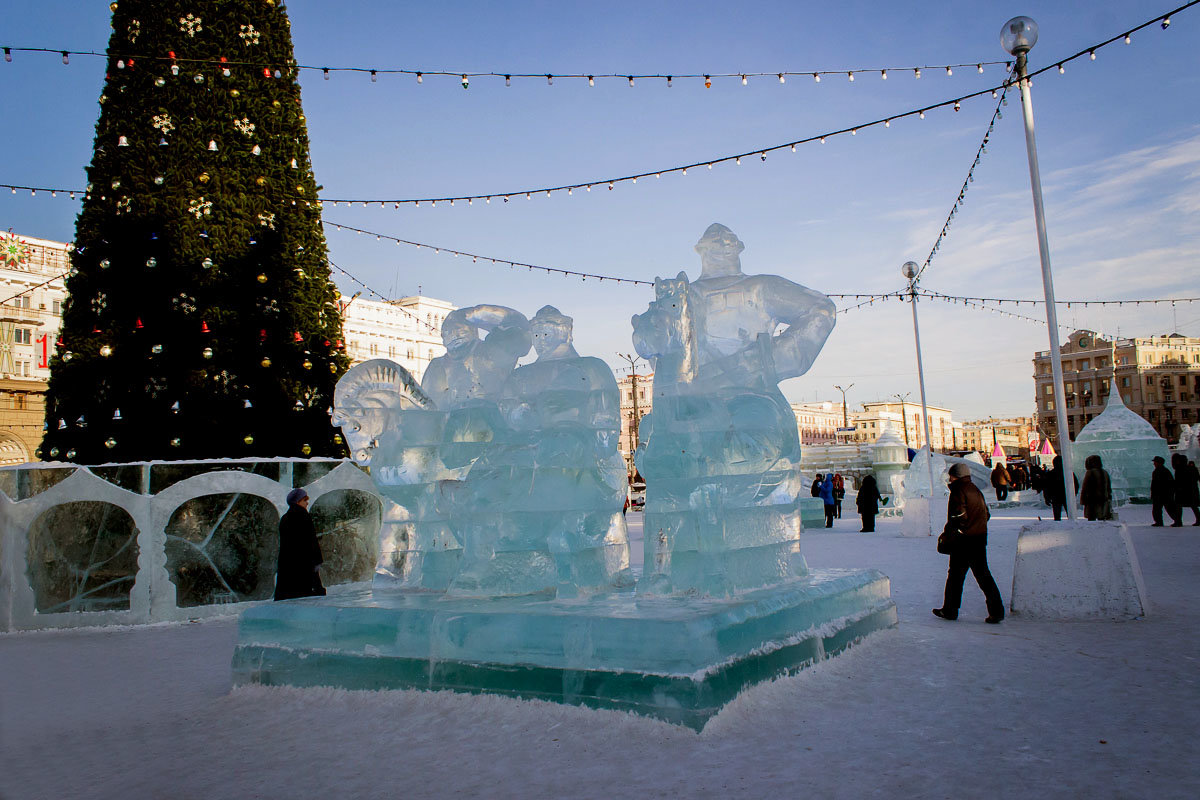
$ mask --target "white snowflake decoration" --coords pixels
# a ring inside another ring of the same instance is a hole
[[[152,119],[154,128],[159,130],[164,134],[170,133],[175,127],[169,114],[163,113],[154,116]]]
[[[182,293],[172,300],[172,305],[175,310],[187,314],[195,313],[197,309],[195,302],[195,298],[190,296],[185,293]]]
[[[180,30],[185,33],[190,37],[195,37],[195,35],[203,30],[200,18],[190,13],[185,17],[180,18]]]
[[[272,230],[276,229],[275,222],[276,217],[274,213],[264,213],[266,212],[258,214],[258,220],[262,226],[268,227]]]
[[[135,19],[130,21],[128,32],[128,38],[131,43],[135,42],[140,34],[141,24],[139,20]]]
[[[212,201],[208,201],[202,196],[191,203],[188,210],[199,220],[206,215],[210,215],[213,205]]]
[[[255,124],[250,121],[246,116],[240,119],[235,119],[233,124],[238,131],[248,137],[253,135],[256,128]]]
[[[251,25],[241,25],[239,36],[246,46],[257,45],[260,40],[260,33]]]
[[[123,196],[116,202],[116,212],[118,215],[124,212],[128,212],[131,207],[131,198],[128,196]]]
[[[99,291],[92,299],[91,303],[94,313],[98,314],[107,308],[107,296],[105,292]]]

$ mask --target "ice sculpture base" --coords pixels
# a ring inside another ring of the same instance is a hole
[[[888,577],[875,570],[830,569],[726,599],[635,596],[631,591],[574,601],[515,598],[477,600],[379,587],[339,596],[290,601],[250,609],[242,614],[232,670],[235,685],[327,686],[357,690],[416,689],[482,692],[635,712],[698,729],[747,686],[793,672],[836,654],[870,633],[898,624]]]

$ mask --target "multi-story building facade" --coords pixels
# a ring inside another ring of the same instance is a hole
[[[862,403],[862,411],[853,412],[850,416],[856,431],[848,437],[851,442],[874,443],[885,430],[893,430],[911,449],[919,449],[926,444],[921,404],[909,401],[876,401]],[[962,439],[962,423],[953,420],[951,410],[930,405],[928,408],[932,449],[936,451],[947,451],[958,449]]]
[[[352,364],[378,358],[387,359],[403,365],[419,382],[431,360],[445,353],[441,335],[441,326],[446,315],[457,308],[449,302],[422,296],[405,297],[392,301],[366,300],[358,296],[348,297],[342,296],[341,303],[343,314],[343,331],[347,346],[347,352]]]
[[[1182,424],[1196,425],[1200,420],[1200,338],[1174,334],[1141,338],[1107,339],[1087,330],[1077,330],[1061,347],[1066,411],[1069,433],[1072,438],[1090,421],[1104,410],[1114,379],[1125,405],[1148,421],[1169,442],[1177,441]],[[1049,350],[1036,353],[1033,360],[1036,400],[1041,429],[1059,450],[1057,420]]]
[[[801,445],[830,444],[839,442],[838,429],[843,426],[843,408],[841,404],[829,401],[804,403],[790,403],[795,414]]]
[[[976,451],[989,458],[998,444],[1007,457],[1027,457],[1029,453],[1030,437],[1037,429],[1035,421],[1032,417],[1010,417],[962,422],[961,445],[957,449]]]
[[[49,377],[49,364],[61,326],[62,307],[66,297],[64,281],[70,268],[68,244],[39,238],[0,234],[0,345],[0,465],[24,463],[36,459],[35,452],[42,438],[46,389]]]
[[[639,440],[636,435],[637,427],[634,420],[638,421],[653,409],[653,373],[645,374],[634,374],[619,377],[617,381],[621,399],[621,426],[619,440],[619,448],[630,475],[634,475],[633,453]]]

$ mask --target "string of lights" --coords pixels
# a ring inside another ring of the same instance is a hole
[[[651,178],[660,179],[663,175],[678,174],[685,177],[690,170],[728,164],[741,165],[742,160],[757,157],[765,163],[768,154],[784,150],[795,152],[798,146],[819,142],[823,145],[829,138],[847,135],[856,136],[859,131],[880,126],[890,129],[892,122],[911,117],[924,119],[927,112],[953,107],[955,111],[961,110],[961,103],[987,95],[997,98],[1004,85],[992,87],[933,104],[839,129],[829,131],[799,139],[685,164],[680,164],[656,170],[599,179],[577,183],[484,194],[414,198],[369,199],[319,197],[317,201],[336,207],[340,205],[385,208],[390,205],[398,210],[402,204],[418,207],[424,202],[435,208],[439,203],[454,206],[456,202],[471,205],[477,200],[489,204],[495,199],[505,203],[521,197],[531,200],[536,196],[549,196],[565,192],[570,197],[577,189],[589,192],[594,188],[601,187],[613,190],[617,184],[629,183],[636,184],[639,179]],[[72,199],[83,190],[0,183],[0,189],[9,189],[14,195],[19,191],[29,191],[32,197],[41,192],[57,197],[59,193],[68,194]]]
[[[351,273],[331,260],[327,260],[329,267],[344,275],[356,284],[385,302],[390,304],[395,301],[373,288]],[[412,318],[419,325],[423,326],[432,333],[437,333],[439,329],[416,314],[400,306],[394,306],[395,309]],[[342,307],[343,313],[357,296],[356,295]]]
[[[564,277],[578,277],[585,281],[590,278],[603,282],[607,280],[618,284],[645,285],[654,285],[651,281],[602,275],[559,267],[552,267],[527,263],[473,253],[446,247],[413,241],[382,233],[367,230],[339,223],[323,220],[324,225],[331,226],[338,231],[348,231],[361,235],[373,236],[379,241],[390,241],[397,244],[432,250],[437,254],[446,253],[456,257],[466,257],[477,263],[481,260],[513,269],[520,267],[532,271],[540,271],[549,274],[558,274]]]
[[[634,87],[637,80],[665,81],[668,86],[673,86],[675,81],[704,79],[705,88],[710,88],[715,80],[738,80],[744,87],[752,79],[772,79],[779,84],[785,84],[789,78],[809,78],[819,84],[823,78],[844,77],[853,82],[857,76],[878,74],[883,81],[893,74],[910,74],[917,80],[927,73],[942,74],[952,78],[955,69],[971,69],[982,75],[987,67],[1002,65],[1007,70],[1011,68],[1012,61],[985,61],[935,65],[834,69],[692,73],[586,73],[582,72],[540,73],[497,71],[432,70],[405,68],[352,66],[320,66],[313,64],[280,64],[271,62],[219,59],[199,59],[143,53],[114,53],[56,48],[3,46],[5,61],[11,63],[14,53],[50,54],[60,56],[64,65],[68,65],[71,56],[114,58],[123,65],[135,65],[138,60],[178,65],[211,66],[222,70],[240,68],[272,74],[277,70],[292,69],[303,72],[320,72],[326,81],[339,72],[369,76],[374,83],[382,75],[397,75],[414,77],[419,85],[427,78],[451,78],[465,89],[470,89],[472,79],[488,78],[503,79],[507,87],[515,80],[537,80],[553,86],[555,80],[586,80],[590,87],[598,80],[621,80]]]
[[[1200,297],[1184,297],[1180,298],[1153,298],[1110,300],[1065,300],[1059,299],[1055,300],[1056,305],[1064,305],[1069,308],[1076,306],[1086,307],[1092,305],[1102,306],[1113,305],[1119,306],[1126,305],[1149,305],[1187,303],[1200,302]],[[1023,302],[1032,306],[1045,305],[1045,300],[988,297],[960,296],[949,295],[929,290],[921,289],[917,292],[932,299],[941,299],[958,302],[975,301],[1000,304],[1011,303],[1019,307]]]
[[[1012,85],[1011,75],[1007,75],[1005,81],[1000,85],[915,109],[840,129],[783,143],[656,170],[578,183],[486,194],[398,199],[319,198],[319,202],[332,204],[393,206],[447,203],[452,206],[458,201],[472,205],[475,199],[490,203],[493,198],[506,202],[522,196],[528,199],[541,194],[548,196],[565,191],[569,196],[577,189],[589,191],[594,187],[605,187],[612,191],[617,183],[635,183],[639,179],[677,173],[685,176],[689,169],[712,168],[717,164],[740,163],[742,159],[757,156],[764,162],[768,154],[788,149],[795,153],[796,146],[818,142],[824,143],[828,138],[848,134],[853,136],[862,130],[882,125],[888,129],[893,121],[915,116],[924,120],[926,112],[952,107],[957,112],[962,103],[987,94],[994,98],[999,97],[999,92]],[[1200,0],[1191,0],[1185,4],[1067,57],[1053,61],[1046,67],[1029,73],[1030,79],[1052,70],[1065,74],[1065,65],[1080,58],[1095,60],[1097,51],[1116,42],[1132,43],[1132,34],[1157,23],[1164,31],[1171,25],[1171,17],[1198,4]],[[73,196],[82,190],[25,186],[0,183],[0,188],[9,188],[12,192],[29,191],[34,196],[39,190],[55,196],[61,192]],[[6,59],[11,61],[11,53],[22,48],[4,47]],[[62,53],[62,50],[44,49],[48,52]],[[68,58],[72,51],[65,51]]]
[[[983,156],[987,151],[987,146],[993,133],[997,120],[1002,119],[1002,107],[1007,105],[1007,92],[1011,84],[1007,83],[1001,93],[999,100],[994,110],[984,135],[975,154],[973,162],[960,188],[956,199],[927,257],[914,277],[913,282],[917,282],[932,262],[947,236],[951,225],[959,210],[963,205],[970,186],[974,181],[975,171],[978,167]]]

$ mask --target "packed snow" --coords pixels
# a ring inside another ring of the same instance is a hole
[[[889,575],[900,614],[899,628],[873,635],[841,656],[743,693],[699,733],[629,714],[487,696],[405,691],[379,693],[251,687],[230,691],[230,658],[236,639],[236,618],[130,627],[0,634],[0,799],[28,798],[610,797],[1200,797],[1200,769],[1193,738],[1200,729],[1200,613],[1194,605],[1200,562],[1200,528],[1150,528],[1149,506],[1122,507],[1144,576],[1150,605],[1146,618],[1123,622],[1034,622],[1012,615],[1000,625],[985,625],[983,597],[968,576],[960,620],[945,622],[929,614],[940,602],[946,564],[931,538],[903,538],[896,519],[878,519],[875,534],[859,534],[858,520],[848,513],[831,531],[806,531],[803,550],[812,567],[875,567]],[[1018,529],[1046,511],[1027,507],[998,510],[992,517],[989,556],[996,579],[1009,600]],[[630,513],[631,540],[640,538],[640,514]]]

